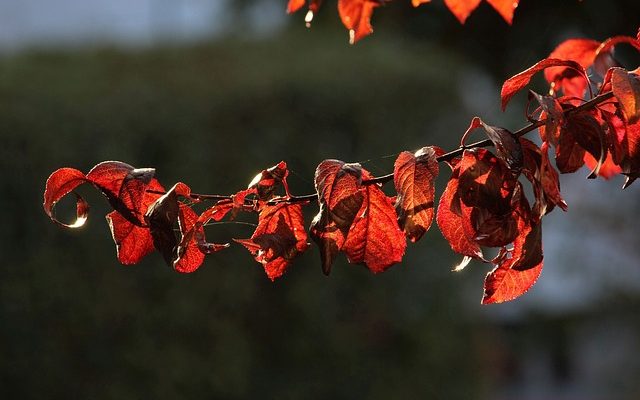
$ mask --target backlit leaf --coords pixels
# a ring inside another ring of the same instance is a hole
[[[579,63],[569,60],[562,60],[554,58],[548,58],[540,61],[528,69],[517,74],[505,81],[501,91],[502,107],[503,111],[513,95],[528,85],[533,75],[550,67],[561,66],[567,67],[572,71],[579,75],[585,82],[589,82],[584,68]],[[554,75],[552,83],[562,79],[563,79],[563,76]]]
[[[398,194],[396,204],[398,211],[398,221],[406,236],[413,242],[419,240],[431,225],[434,215],[434,205],[435,189],[434,182],[440,170],[436,158],[438,153],[442,153],[442,151],[433,147],[424,147],[415,153],[405,152],[400,153],[395,163],[394,172],[394,183]]]
[[[250,239],[235,239],[247,248],[258,262],[262,264],[268,277],[273,281],[284,273],[294,258],[306,250],[308,246],[306,230],[304,224],[301,205],[282,202],[274,206],[266,206],[260,213],[258,226]]]

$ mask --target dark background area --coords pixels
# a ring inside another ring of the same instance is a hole
[[[570,213],[555,212],[545,224],[546,269],[532,291],[513,303],[481,307],[482,281],[488,267],[474,262],[458,275],[449,271],[458,261],[434,225],[421,242],[409,246],[403,262],[378,276],[339,257],[329,279],[321,274],[317,247],[302,255],[284,277],[272,283],[244,249],[237,245],[209,257],[195,274],[179,275],[167,268],[157,253],[135,266],[119,266],[104,215],[110,208],[92,187],[80,188],[92,206],[90,220],[84,228],[68,232],[51,223],[41,208],[45,178],[58,167],[69,166],[85,171],[102,160],[121,160],[138,167],[156,167],[158,179],[167,187],[181,180],[200,193],[233,193],[243,188],[257,172],[284,159],[291,169],[289,182],[295,194],[312,193],[314,168],[325,157],[360,162],[375,175],[389,172],[397,152],[432,144],[454,149],[473,115],[513,130],[523,125],[524,96],[519,96],[504,114],[498,110],[500,82],[546,56],[563,39],[576,36],[600,39],[620,34],[635,35],[640,25],[638,1],[574,1],[522,0],[511,28],[485,3],[461,26],[439,1],[413,10],[408,1],[397,0],[375,11],[373,22],[377,33],[350,47],[332,1],[327,1],[310,30],[304,28],[303,12],[286,18],[283,25],[267,33],[250,35],[247,15],[259,1],[234,2],[227,13],[233,27],[206,40],[124,47],[112,44],[28,46],[0,57],[0,200],[3,265],[0,271],[0,395],[4,398],[89,398],[93,399],[184,398],[269,398],[598,399],[640,399],[640,246],[637,222],[640,209],[638,183],[620,193],[621,181],[585,181],[586,170],[561,178]],[[208,238],[219,241],[251,236],[251,226],[228,224],[208,227]],[[640,57],[621,47],[620,59],[635,69]],[[60,202],[60,215],[70,217],[71,201]],[[437,191],[442,192],[448,173],[444,167]],[[306,215],[308,224],[317,209],[311,205]]]

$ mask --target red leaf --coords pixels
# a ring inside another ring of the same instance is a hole
[[[394,183],[398,194],[396,204],[398,210],[398,221],[406,236],[413,242],[419,240],[432,224],[434,213],[434,204],[435,190],[434,183],[439,171],[438,162],[436,158],[438,153],[442,153],[442,149],[431,147],[425,147],[413,154],[405,151],[400,154],[395,163],[394,170]]]
[[[327,275],[330,271],[331,265],[338,251],[344,250],[350,263],[363,263],[374,273],[382,272],[393,264],[400,261],[406,247],[406,240],[396,221],[397,216],[390,200],[377,185],[370,184],[362,185],[362,179],[371,179],[370,175],[358,164],[349,164],[336,160],[324,160],[316,170],[315,182],[320,204],[320,211],[311,225],[312,238],[318,243],[321,251],[323,270]]]
[[[137,169],[125,163],[114,161],[106,161],[95,166],[87,175],[87,179],[100,189],[107,198],[112,207],[128,220],[133,223],[140,226],[144,225],[144,215],[149,204],[144,204],[143,200],[146,195],[146,191],[154,175],[154,170],[149,168]]]
[[[148,227],[142,227],[134,224],[117,211],[113,211],[106,216],[116,247],[118,260],[123,264],[128,265],[137,263],[146,255],[154,250],[153,240],[150,231]],[[149,192],[145,192],[141,208],[147,208],[157,200],[161,195]],[[156,191],[163,192],[164,188],[153,178],[147,188]]]
[[[570,60],[575,62],[582,66],[585,70],[591,66],[594,62],[598,48],[601,44],[597,41],[588,39],[570,39],[563,42],[552,51],[548,58],[552,58],[564,60]],[[545,70],[544,74],[545,78],[551,85],[552,90],[555,91],[562,89],[565,95],[582,98],[587,87],[588,83],[574,70],[569,67],[555,67]]]
[[[453,251],[462,255],[475,258],[482,259],[483,255],[479,245],[465,234],[461,214],[461,201],[457,193],[458,187],[458,179],[459,169],[455,168],[451,177],[440,199],[436,219],[437,224],[446,240],[448,241]]]
[[[611,154],[609,153],[603,163],[599,166],[598,175],[602,177],[607,180],[621,173],[622,172],[622,168],[614,163]],[[589,152],[585,153],[584,161],[586,166],[594,172],[598,166],[599,160],[596,160]]]
[[[545,124],[539,128],[540,136],[543,141],[548,141],[554,145],[557,145],[557,133],[558,129],[564,121],[564,111],[562,106],[556,98],[548,95],[541,95],[532,91],[529,91],[529,98],[537,101],[542,111],[540,114],[540,119],[545,119]]]
[[[526,293],[536,282],[542,270],[543,262],[531,268],[524,271],[515,270],[510,268],[511,260],[506,260],[498,265],[490,272],[486,275],[484,286],[484,292],[482,304],[486,304],[499,303],[512,300]]]
[[[431,2],[431,0],[412,0],[412,5],[415,7],[417,7],[421,5],[421,4],[425,4]]]
[[[148,228],[135,225],[126,219],[117,211],[113,211],[105,216],[106,218],[114,241],[116,245],[117,255],[119,262],[125,265],[137,264],[142,258],[154,250],[154,246],[152,237]]]
[[[351,45],[373,32],[373,29],[370,23],[370,20],[374,9],[382,4],[385,0],[338,0],[338,11],[343,24],[349,31],[350,40],[349,41]]]
[[[502,17],[510,26],[513,20],[513,15],[515,11],[518,6],[519,0],[486,0]]]
[[[312,239],[317,243],[320,249],[323,273],[329,275],[334,258],[342,247],[351,226],[362,205],[364,197],[358,190],[362,179],[362,172],[359,164],[347,164],[338,160],[324,160],[317,168],[315,174],[315,185],[319,200],[320,210],[312,222],[310,230]]]
[[[611,84],[612,90],[620,105],[626,119],[629,124],[633,124],[640,119],[640,80],[636,75],[632,74],[621,68],[613,68],[611,71]]]
[[[304,227],[302,208],[301,204],[291,204],[283,202],[273,206],[266,206],[260,213],[258,226],[250,239],[236,239],[236,241],[244,245],[259,263],[263,264],[266,274],[272,281],[281,276],[289,266],[293,259],[306,250],[308,246],[306,229]]]
[[[518,216],[518,224],[519,234],[514,241],[512,250],[503,250],[498,258],[496,268],[487,274],[484,285],[483,304],[498,303],[512,300],[527,292],[537,281],[543,266],[542,253],[541,230],[539,224],[532,221],[526,200],[522,194],[515,211]]]
[[[60,168],[52,173],[47,180],[45,188],[43,206],[46,213],[56,224],[70,228],[77,228],[82,226],[86,222],[88,215],[88,204],[77,194],[77,204],[76,206],[77,212],[76,222],[69,224],[62,223],[54,217],[54,208],[56,203],[63,197],[81,184],[87,181],[86,177],[81,171],[71,168]]]
[[[563,60],[552,58],[548,58],[540,61],[528,69],[515,75],[504,82],[501,92],[502,106],[503,111],[513,95],[523,88],[528,85],[533,75],[550,67],[559,66],[565,66],[576,72],[588,83],[588,79],[584,68],[579,63],[569,60]],[[554,76],[554,82],[560,78]]]
[[[287,13],[293,13],[297,11],[305,5],[306,1],[307,0],[289,0],[287,6]]]
[[[581,132],[576,132],[570,128],[572,126],[565,124],[560,130],[558,142],[556,149],[556,156],[555,160],[559,171],[562,173],[571,173],[576,171],[584,165],[584,158],[585,150],[577,142],[575,135],[579,135]]]
[[[281,186],[284,188],[285,196],[290,196],[286,179],[288,175],[288,171],[286,162],[282,161],[274,166],[264,170],[257,174],[248,186],[248,191],[246,195],[250,194],[252,189],[255,189],[258,199],[264,202],[270,200],[275,196],[274,192]]]
[[[454,14],[461,24],[464,24],[469,15],[479,6],[481,0],[445,0],[445,4],[453,14]]]
[[[403,233],[398,226],[396,213],[391,201],[377,185],[365,185],[360,190],[363,195],[363,203],[349,231],[342,249],[346,253],[349,263],[361,263],[374,273],[379,273],[384,271],[392,265],[401,261],[406,248],[406,241]],[[363,169],[363,176],[366,180],[371,178],[367,171]]]
[[[177,256],[172,262],[173,267],[177,272],[184,273],[191,273],[197,270],[204,261],[205,255],[200,249],[196,240],[188,240],[188,243],[183,247],[179,247],[177,251]],[[193,230],[198,219],[198,215],[189,207],[180,203],[178,220],[180,232],[182,237],[180,242],[182,243],[185,233]],[[195,229],[203,233],[202,227],[196,227]],[[223,247],[229,247],[227,245]]]

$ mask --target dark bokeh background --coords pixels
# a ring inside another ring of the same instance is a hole
[[[295,194],[311,193],[314,167],[325,157],[360,162],[376,175],[389,172],[396,153],[433,143],[452,149],[474,114],[511,129],[523,124],[521,96],[506,113],[499,112],[499,83],[548,54],[560,40],[576,35],[601,39],[618,34],[635,34],[640,24],[638,1],[577,1],[523,0],[511,28],[485,3],[462,27],[439,2],[416,9],[398,0],[375,12],[376,34],[351,47],[329,0],[309,31],[303,27],[302,14],[289,17],[265,31],[252,30],[251,20],[269,1],[233,2],[224,17],[226,29],[207,40],[171,42],[125,47],[101,42],[26,46],[6,52],[0,60],[0,174],[3,265],[0,271],[0,397],[5,398],[89,398],[93,399],[186,398],[243,398],[640,399],[640,256],[637,221],[640,209],[638,183],[620,194],[620,182],[585,181],[586,170],[562,181],[571,212],[551,216],[545,226],[546,267],[538,284],[522,299],[510,304],[479,307],[486,265],[474,264],[458,275],[449,270],[458,261],[434,227],[419,244],[410,246],[403,262],[378,277],[339,258],[329,279],[321,275],[317,248],[304,253],[283,278],[272,284],[243,248],[236,246],[207,258],[202,268],[192,275],[178,275],[167,268],[156,253],[132,268],[119,266],[103,215],[109,210],[105,201],[89,187],[80,189],[93,206],[89,224],[77,231],[64,231],[50,222],[40,208],[46,177],[57,168],[70,165],[85,171],[100,161],[115,159],[140,167],[153,166],[166,187],[181,179],[198,192],[232,193],[240,189],[260,170],[285,159],[291,169],[290,184]],[[249,237],[251,226],[222,225],[209,228],[209,238]],[[638,57],[622,49],[620,59],[637,65]]]

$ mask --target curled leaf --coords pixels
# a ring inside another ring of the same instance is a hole
[[[85,175],[79,170],[72,168],[60,168],[52,173],[47,180],[45,188],[43,206],[46,213],[55,223],[68,228],[77,228],[83,226],[88,217],[88,212],[89,208],[87,203],[78,194],[76,206],[77,214],[75,222],[68,224],[61,222],[55,218],[54,209],[56,203],[63,197],[73,190],[78,186],[87,181]]]

